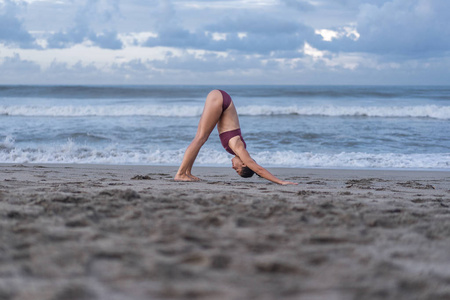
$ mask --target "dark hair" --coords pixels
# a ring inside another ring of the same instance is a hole
[[[245,178],[249,178],[253,176],[255,172],[248,167],[246,166],[241,169],[240,176]]]

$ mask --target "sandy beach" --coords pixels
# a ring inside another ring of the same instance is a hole
[[[0,299],[37,300],[78,299],[290,299],[450,299],[450,172],[412,171],[295,169],[268,169],[279,178],[299,182],[299,186],[280,186],[258,178],[242,179],[230,168],[195,168],[195,174],[205,180],[193,183],[173,182],[176,167],[147,166],[2,164],[0,168]]]

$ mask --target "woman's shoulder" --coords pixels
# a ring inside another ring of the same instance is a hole
[[[234,150],[234,149],[238,150],[239,149],[246,149],[246,147],[243,140],[240,135],[235,135],[229,139],[228,145]]]

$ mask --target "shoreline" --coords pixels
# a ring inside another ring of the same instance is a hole
[[[280,166],[263,166],[268,169],[307,170],[328,170],[337,171],[341,170],[348,171],[377,171],[422,172],[450,172],[450,169],[442,168],[388,168],[350,167],[304,167],[298,166],[294,167]],[[126,164],[92,163],[72,163],[46,162],[42,163],[36,162],[14,163],[10,162],[0,162],[0,167],[5,167],[17,165],[30,166],[35,166],[39,165],[44,166],[84,166],[123,167],[135,167],[140,168],[144,167],[153,168],[174,168],[178,169],[179,164],[171,164],[167,165],[157,164],[136,164],[132,163]],[[211,168],[226,169],[231,168],[231,162],[230,165],[223,166],[217,165],[207,165],[194,166],[194,169]]]
[[[178,166],[48,164],[0,164],[0,296],[4,299],[32,300],[75,299],[263,299],[449,299],[450,270],[448,266],[450,242],[450,172],[435,171],[268,168],[278,178],[299,182],[298,186],[280,186],[255,176],[249,179],[241,178],[229,167],[194,167],[194,174],[206,180],[198,182],[175,182],[173,178]]]

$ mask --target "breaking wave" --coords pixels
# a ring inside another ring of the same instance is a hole
[[[280,116],[284,115],[311,116],[342,117],[378,117],[401,118],[429,118],[446,120],[450,119],[450,106],[427,105],[415,106],[339,106],[332,105],[316,106],[290,106],[251,105],[247,106],[238,107],[239,115],[253,116]],[[170,117],[197,117],[201,115],[204,106],[170,105],[132,105],[96,106],[92,105],[80,106],[34,106],[30,105],[6,106],[4,105],[0,107],[0,115],[17,116],[32,116],[68,117],[113,116],[147,116]]]
[[[128,164],[155,165],[178,165],[182,160],[185,149],[165,150],[156,149],[150,150],[137,150],[133,151],[122,149],[114,144],[103,148],[86,145],[80,145],[69,139],[65,144],[52,146],[26,147],[15,147],[13,138],[7,137],[0,145],[0,163],[44,163],[117,164],[121,165]],[[361,152],[323,153],[284,151],[262,151],[260,152],[252,153],[252,157],[262,165],[269,167],[356,168],[383,168],[406,169],[441,169],[450,170],[450,153],[416,154],[385,153],[377,154]],[[200,153],[196,161],[196,165],[211,166],[230,166],[231,156],[225,152],[205,147]]]

